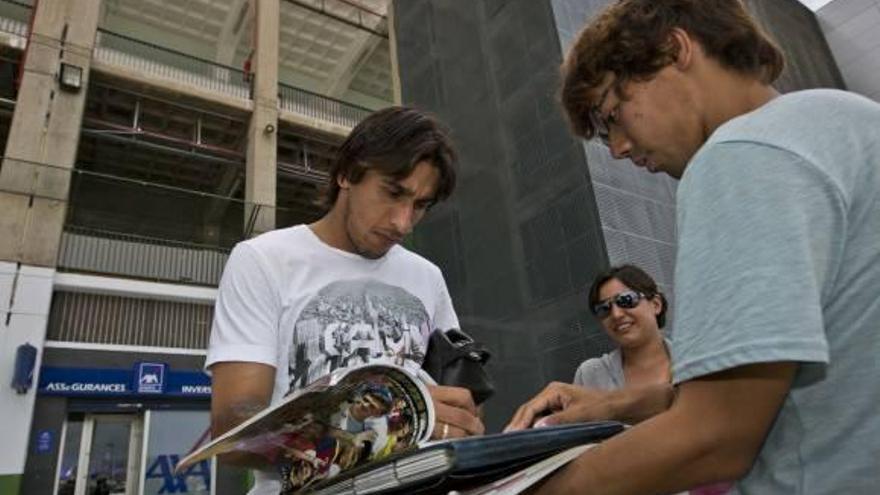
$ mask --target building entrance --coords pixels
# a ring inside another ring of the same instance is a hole
[[[59,463],[56,490],[56,495],[120,495],[136,493],[140,477],[140,458],[143,439],[143,420],[140,414],[81,414],[70,416],[66,422],[61,458]]]

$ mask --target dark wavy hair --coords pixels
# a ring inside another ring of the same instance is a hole
[[[561,67],[560,99],[573,131],[576,135],[589,139],[595,136],[596,130],[592,110],[596,104],[594,90],[601,85],[607,72],[616,76],[615,90],[620,96],[622,86],[625,82],[650,80],[659,70],[674,62],[678,54],[678,45],[671,36],[673,29],[680,28],[698,41],[706,53],[726,68],[755,77],[769,85],[778,78],[784,67],[784,56],[774,41],[750,16],[740,0],[618,0],[585,26],[569,50]]]
[[[661,302],[661,311],[656,316],[658,327],[663,328],[666,322],[666,315],[668,303],[663,293],[659,291],[658,287],[653,278],[640,268],[631,264],[625,264],[616,267],[612,267],[596,276],[589,290],[589,309],[595,315],[593,308],[599,302],[599,293],[602,286],[611,279],[616,279],[632,290],[643,294],[649,299],[659,295]]]
[[[419,163],[426,161],[439,170],[439,182],[435,197],[435,202],[447,199],[454,189],[456,181],[455,166],[457,155],[446,128],[432,115],[414,108],[396,106],[383,109],[370,114],[355,127],[341,146],[330,171],[330,177],[321,201],[324,207],[332,208],[339,194],[338,178],[343,177],[354,183],[359,183],[369,169],[398,180],[407,178]]]

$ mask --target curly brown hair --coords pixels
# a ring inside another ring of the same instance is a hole
[[[762,83],[770,84],[777,79],[784,67],[784,56],[770,36],[749,16],[741,0],[619,0],[601,13],[582,30],[569,50],[561,67],[562,77],[560,96],[562,104],[575,134],[589,139],[597,135],[592,108],[596,105],[592,92],[600,86],[608,73],[615,75],[615,90],[621,97],[621,88],[626,82],[649,80],[660,70],[675,61],[679,47],[671,35],[673,29],[680,28],[697,40],[707,54],[729,69],[758,78]]]

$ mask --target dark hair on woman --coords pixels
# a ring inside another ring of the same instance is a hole
[[[659,295],[661,302],[661,310],[656,316],[658,327],[662,329],[665,325],[668,302],[660,290],[653,278],[640,268],[631,264],[625,264],[613,267],[597,275],[589,290],[589,307],[594,316],[593,307],[600,302],[599,293],[602,286],[611,279],[616,279],[629,288],[642,294],[649,299]]]
[[[342,177],[359,184],[368,170],[373,170],[397,180],[406,179],[420,162],[427,161],[439,171],[439,181],[434,202],[447,199],[454,189],[456,181],[455,169],[456,153],[446,128],[435,118],[427,113],[410,107],[389,107],[370,114],[352,130],[338,151],[336,159],[331,168],[329,181],[323,195],[322,202],[325,207],[332,208],[339,194],[338,178]]]
[[[773,40],[749,15],[741,0],[619,0],[587,24],[577,37],[562,63],[560,97],[574,134],[589,139],[595,136],[596,128],[592,111],[596,104],[594,93],[609,72],[615,76],[615,90],[620,95],[622,85],[631,80],[640,81],[650,80],[658,71],[675,61],[679,48],[672,36],[673,29],[680,28],[698,41],[708,56],[727,68],[754,77],[767,84],[777,80],[784,67],[784,56]]]

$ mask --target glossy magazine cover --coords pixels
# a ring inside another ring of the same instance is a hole
[[[434,415],[427,389],[415,372],[392,364],[372,364],[361,367],[339,370],[312,383],[189,455],[178,464],[178,470],[202,459],[229,452],[247,452],[261,456],[278,467],[282,476],[284,494],[298,491],[318,481],[333,477],[340,473],[415,447],[429,438],[433,429]]]

